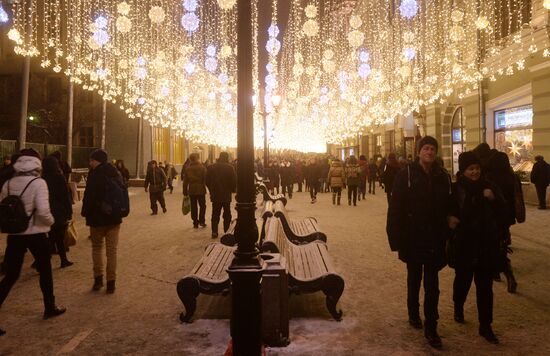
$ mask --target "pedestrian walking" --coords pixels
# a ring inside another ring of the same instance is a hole
[[[360,177],[361,169],[358,164],[356,157],[353,154],[349,159],[348,163],[345,168],[345,179],[347,187],[348,197],[348,205],[351,205],[352,201],[354,206],[358,205],[357,204],[357,197],[358,189],[360,182]]]
[[[292,199],[293,191],[293,186],[295,178],[295,171],[294,167],[288,160],[284,160],[281,165],[280,172],[282,191],[283,195],[288,195],[290,199]]]
[[[42,168],[40,154],[33,149],[25,149],[21,151],[21,155],[14,163],[14,176],[3,185],[0,194],[0,218],[2,231],[8,233],[4,262],[5,276],[0,282],[0,307],[2,306],[11,289],[19,278],[26,251],[29,250],[35,259],[39,276],[39,282],[43,297],[44,309],[43,319],[47,319],[63,314],[67,309],[56,306],[51,265],[51,246],[46,236],[54,222],[54,218],[50,210],[47,184],[40,176]],[[4,330],[0,329],[0,335],[6,334]],[[18,226],[14,226],[13,221],[17,221]],[[17,205],[21,210],[12,208]]]
[[[121,175],[121,176],[126,187],[128,187],[129,186],[130,174],[128,169],[126,168],[123,160],[118,160],[115,162],[115,166]]]
[[[504,200],[498,189],[481,176],[481,162],[474,152],[464,152],[459,155],[459,171],[457,175],[457,182],[453,184],[452,205],[448,226],[456,232],[452,240],[452,247],[449,252],[449,263],[455,270],[455,277],[453,285],[454,319],[459,323],[464,323],[464,305],[473,279],[476,286],[476,296],[479,324],[479,334],[488,341],[495,344],[499,342],[491,327],[493,319],[493,295],[492,286],[494,273],[503,271],[505,262],[505,256],[502,252],[503,241],[505,228],[502,219],[505,219],[504,208]]]
[[[539,203],[538,209],[542,210],[546,209],[546,194],[547,188],[550,182],[550,165],[545,161],[543,156],[537,155],[535,158],[535,163],[533,166],[530,178],[531,181],[535,186]]]
[[[337,158],[332,161],[329,171],[327,179],[329,185],[330,185],[332,192],[332,205],[340,205],[341,201],[341,196],[342,190],[344,183],[345,175],[343,165],[341,161]]]
[[[152,159],[150,167],[147,171],[146,177],[144,185],[145,189],[145,192],[149,192],[150,202],[150,207],[152,211],[151,215],[158,215],[158,209],[157,202],[159,203],[162,209],[163,213],[167,213],[166,205],[164,197],[164,192],[166,189],[166,183],[167,179],[163,169],[157,165],[157,161]]]
[[[371,194],[375,195],[376,184],[378,177],[378,168],[373,158],[372,157],[369,161],[368,168],[368,182],[369,186],[368,190],[369,194]]]
[[[297,160],[294,167],[295,167],[295,176],[296,182],[298,186],[297,192],[303,192],[304,174],[303,168],[304,164],[301,160]]]
[[[61,151],[56,151],[52,153],[49,155],[55,158],[56,158],[59,164],[59,166],[66,181],[67,182],[69,182],[71,173],[72,173],[72,169],[71,167],[66,160],[63,159]]]
[[[401,167],[396,158],[396,156],[394,153],[390,153],[382,174],[382,179],[387,197],[388,205],[391,198],[394,181],[397,174]]]
[[[221,211],[223,210],[223,229],[224,233],[228,231],[232,219],[231,210],[232,193],[236,192],[236,173],[234,167],[229,162],[229,156],[227,152],[221,152],[216,163],[211,166],[207,169],[206,180],[206,184],[208,188],[212,205],[212,213],[211,222],[212,238],[217,238]]]
[[[312,158],[309,163],[307,167],[307,173],[306,180],[310,190],[311,203],[314,204],[317,200],[317,196],[318,188],[320,184],[321,174],[321,167],[318,166],[315,158]]]
[[[52,246],[52,250],[56,250],[61,260],[60,268],[65,268],[73,265],[73,262],[69,261],[66,254],[66,247],[64,244],[65,233],[69,222],[72,218],[72,197],[66,181],[63,175],[57,159],[53,156],[45,157],[42,163],[43,168],[42,177],[46,182],[48,186],[50,210],[54,218],[54,222],[48,234],[49,239]]]
[[[165,161],[165,167],[164,171],[167,178],[167,185],[169,190],[171,195],[173,192],[173,182],[175,178],[176,180],[177,174],[178,176],[177,171],[174,166],[169,162]]]
[[[191,205],[191,216],[194,228],[203,227],[207,226],[205,222],[206,206],[205,198],[206,192],[206,169],[199,159],[199,155],[193,152],[190,156],[190,164],[185,170],[183,185],[183,196],[189,196]]]
[[[419,141],[419,159],[402,170],[397,175],[393,186],[392,195],[388,209],[387,230],[391,251],[398,251],[399,259],[407,264],[407,307],[410,326],[419,329],[423,328],[419,312],[419,294],[422,278],[424,281],[424,298],[425,336],[431,346],[435,348],[440,348],[442,343],[437,331],[439,288],[438,272],[446,265],[445,246],[449,230],[447,220],[450,201],[450,178],[446,170],[436,163],[436,156],[438,148],[438,143],[432,136],[426,136]]]
[[[270,165],[269,174],[270,174],[269,178],[271,183],[271,195],[272,193],[273,195],[276,190],[276,194],[279,194],[280,178],[280,168],[277,160]]]
[[[90,227],[90,235],[92,243],[92,252],[94,283],[92,290],[99,291],[104,285],[103,278],[104,274],[103,253],[103,248],[105,244],[107,293],[111,294],[115,292],[117,261],[117,250],[122,219],[129,214],[129,208],[128,191],[119,172],[108,160],[108,153],[101,149],[96,149],[91,153],[89,161],[91,170],[88,177],[84,195],[81,214],[86,220],[86,225]]]
[[[358,193],[358,200],[363,199],[365,199],[366,193],[366,187],[368,175],[368,160],[367,160],[365,155],[360,155],[359,159],[358,164],[360,168],[360,181]]]

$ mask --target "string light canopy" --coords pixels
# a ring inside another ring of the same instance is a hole
[[[542,47],[535,39],[535,27],[531,26],[532,11],[531,0],[477,0],[447,1],[387,0],[368,1],[316,0],[291,1],[289,21],[283,34],[279,29],[276,0],[272,2],[272,19],[267,29],[258,29],[258,0],[253,0],[253,78],[256,96],[262,93],[269,117],[270,148],[306,151],[324,151],[327,143],[340,143],[372,126],[383,125],[432,103],[443,102],[454,93],[460,98],[477,89],[481,80],[510,75],[525,68],[525,55],[542,51],[543,55],[550,57],[547,37]],[[116,104],[131,118],[143,118],[155,126],[168,127],[194,141],[227,147],[236,145],[236,0],[20,0],[13,3],[13,24],[7,35],[15,44],[16,54],[39,58],[41,66],[66,75],[70,80]],[[268,53],[267,75],[258,79],[258,59],[260,50]],[[263,133],[257,108],[255,140],[261,146]],[[270,106],[271,98],[279,94],[282,98],[278,111]],[[258,31],[267,31],[268,37],[266,43],[258,44]],[[0,2],[0,22],[10,21]],[[544,0],[543,7],[550,8],[550,0]]]

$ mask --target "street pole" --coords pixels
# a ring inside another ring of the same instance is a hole
[[[22,78],[22,87],[21,110],[19,133],[18,146],[18,150],[25,148],[26,142],[27,121],[28,109],[29,84],[30,78],[30,63],[31,57],[27,55],[24,58]],[[26,31],[26,39],[29,40],[32,35],[32,12],[29,11],[27,22]],[[32,4],[33,0],[29,0],[28,3],[29,8],[32,8]]]
[[[70,77],[69,80],[69,87],[68,92],[69,90],[68,101],[68,111],[67,134],[67,147],[66,160],[69,165],[72,166],[72,162],[73,140],[73,130],[74,108],[74,85]]]
[[[263,118],[264,138],[264,171],[265,173],[268,166],[269,157],[269,153],[267,131],[267,113],[263,112],[262,114]]]
[[[103,99],[102,110],[102,120],[101,137],[100,148],[104,150],[105,149],[106,141],[106,125],[107,107],[107,103],[105,99]]]
[[[234,258],[228,270],[231,283],[232,304],[231,323],[232,350],[234,356],[259,356],[261,352],[261,305],[260,284],[262,269],[256,244],[258,237],[258,232],[255,220],[256,198],[254,182],[253,108],[252,101],[253,85],[252,74],[252,35],[251,0],[237,0],[237,11],[238,41],[237,45],[238,95],[237,117],[238,121],[237,176],[237,221],[235,232],[237,247]]]
[[[136,156],[136,178],[140,178],[142,159],[142,154],[141,156],[142,148],[142,132],[143,126],[141,117],[137,119],[138,122],[137,135]]]

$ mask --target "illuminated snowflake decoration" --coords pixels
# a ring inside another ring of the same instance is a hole
[[[141,57],[138,57],[136,63],[138,64],[136,65],[142,66],[146,65],[147,61],[146,60],[143,56],[139,56]]]
[[[221,9],[226,10],[230,10],[236,4],[236,0],[217,0],[217,2]]]
[[[14,28],[13,28],[9,30],[8,34],[8,38],[13,41],[17,43],[17,44],[21,44],[22,43],[21,36],[18,30]]]
[[[184,14],[181,19],[181,24],[184,29],[189,32],[195,32],[199,27],[200,21],[197,15],[193,12],[189,12],[189,13]]]
[[[103,47],[104,46],[110,41],[110,37],[108,33],[104,30],[101,29],[94,33],[92,37],[95,42],[99,47]]]
[[[231,47],[227,45],[223,45],[220,51],[220,57],[222,58],[226,58],[232,55],[232,51]]]
[[[358,68],[358,73],[359,77],[363,79],[367,79],[371,73],[371,68],[369,64],[367,63],[362,63]]]
[[[321,63],[323,64],[323,69],[325,72],[329,74],[334,73],[336,69],[336,65],[334,61],[329,60],[325,60]]]
[[[150,10],[148,14],[149,17],[152,23],[159,24],[163,22],[164,22],[165,16],[165,12],[162,7],[158,6],[153,6]]]
[[[141,97],[137,99],[137,103],[140,105],[144,105],[146,101],[146,99],[142,97]]]
[[[97,29],[104,29],[108,26],[108,22],[107,18],[101,15],[97,17],[94,22],[96,30]]]
[[[136,69],[135,74],[136,78],[143,80],[144,79],[147,77],[147,69],[142,67],[140,67]]]
[[[267,72],[270,73],[272,73],[274,68],[273,64],[271,63],[267,63],[265,67]]]
[[[455,25],[451,27],[450,34],[450,39],[455,42],[461,41],[464,37],[465,36],[465,32],[463,27],[459,25]]]
[[[275,38],[270,38],[267,42],[265,47],[268,53],[269,53],[274,56],[278,54],[281,48],[281,44],[280,41]]]
[[[365,50],[361,50],[359,54],[359,57],[360,61],[364,63],[369,61],[370,57],[370,56],[369,52]]]
[[[416,1],[417,0],[402,0],[399,9],[401,16],[402,16],[408,19],[412,19],[417,14],[418,10],[418,5]]]
[[[360,28],[362,24],[362,20],[361,20],[360,16],[356,15],[352,15],[350,18],[349,22],[351,27],[354,29],[358,29]]]
[[[409,44],[413,43],[415,39],[415,35],[414,33],[410,31],[407,31],[403,33],[403,41],[408,44]]]
[[[196,0],[184,0],[183,2],[183,6],[187,11],[192,12],[196,11],[196,10],[198,6],[198,1]]]
[[[456,9],[452,11],[451,15],[451,19],[454,23],[458,23],[462,21],[464,17],[464,12],[458,9]]]
[[[207,47],[206,52],[208,56],[212,57],[216,56],[216,47],[212,44]]]
[[[205,60],[204,65],[207,70],[211,72],[215,72],[217,68],[218,64],[217,60],[214,58],[210,57]]]
[[[313,37],[317,35],[319,31],[319,27],[318,23],[314,20],[311,19],[306,21],[303,25],[302,29],[305,35],[309,37]]]
[[[485,16],[479,16],[475,22],[477,29],[482,30],[486,29],[489,25],[489,21],[487,17]]]
[[[227,84],[229,79],[228,75],[225,73],[220,73],[218,76],[218,80],[223,84]]]
[[[275,24],[272,23],[268,29],[268,33],[270,37],[276,37],[278,36],[280,32],[279,27]]]
[[[9,21],[9,17],[7,13],[4,9],[1,3],[0,4],[0,23],[7,23]]]
[[[351,46],[355,48],[360,47],[363,43],[365,35],[362,32],[357,30],[354,30],[348,33],[348,41],[350,45]]]
[[[328,49],[323,52],[323,58],[327,60],[331,60],[334,56],[334,54],[333,50],[329,49]]]
[[[122,33],[129,33],[132,27],[132,23],[130,19],[128,17],[124,16],[121,16],[117,18],[116,25],[117,30]]]
[[[163,86],[160,91],[162,96],[167,97],[169,96],[170,92],[170,88],[166,86]]]
[[[408,47],[403,50],[403,57],[407,60],[411,61],[412,60],[416,57],[416,53],[415,49],[411,47]]]
[[[313,5],[310,4],[309,6],[308,4],[304,10],[306,17],[310,18],[311,19],[316,17],[317,15],[317,7]]]
[[[121,15],[125,16],[129,14],[131,9],[129,4],[125,1],[120,3],[117,6],[117,12]]]

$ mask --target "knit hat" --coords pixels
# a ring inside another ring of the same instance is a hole
[[[107,152],[101,149],[95,149],[90,155],[90,159],[92,159],[101,163],[105,163],[108,161],[108,157]]]
[[[418,151],[420,151],[424,145],[431,145],[435,147],[436,151],[438,151],[438,143],[436,139],[434,137],[430,136],[424,136],[418,143]]]
[[[32,148],[25,148],[20,151],[20,155],[23,156],[28,156],[38,158],[40,161],[42,158],[39,152]]]
[[[468,152],[464,152],[459,155],[459,172],[463,172],[471,165],[477,164],[481,166],[481,162],[478,156],[472,151],[466,151]]]

